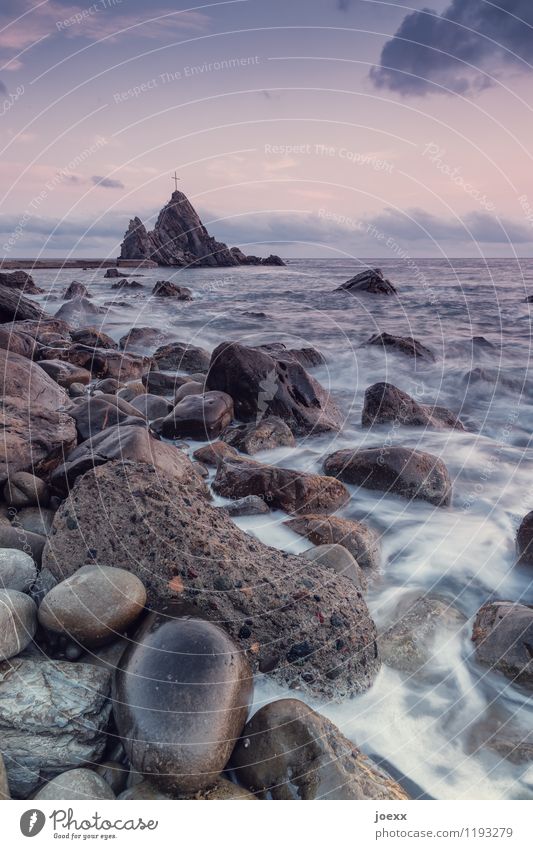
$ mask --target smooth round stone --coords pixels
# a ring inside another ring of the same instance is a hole
[[[15,656],[24,650],[32,640],[37,626],[37,607],[30,597],[19,591],[3,588],[0,592],[0,660],[5,660]]]
[[[366,580],[358,563],[351,553],[344,546],[333,543],[318,545],[303,552],[303,556],[307,559],[319,563],[337,573],[346,577],[360,589],[366,588]]]
[[[21,528],[26,531],[44,536],[48,536],[51,530],[55,511],[50,509],[35,506],[19,509],[13,519],[13,526]]]
[[[146,600],[146,591],[140,579],[124,569],[95,565],[88,565],[82,567],[70,577],[60,583],[45,596],[39,608],[39,622],[45,628],[52,631],[65,634],[87,646],[97,646],[115,638],[137,618],[143,610]]]
[[[134,785],[121,792],[117,797],[120,800],[170,800],[169,796],[163,793],[160,789],[150,782],[145,780]]]
[[[38,800],[103,800],[116,798],[111,788],[99,774],[89,769],[80,768],[66,771],[57,776],[41,788],[34,798]]]
[[[10,476],[4,487],[3,493],[5,501],[9,504],[16,507],[23,507],[37,505],[46,506],[49,499],[49,490],[47,485],[44,481],[28,472],[20,471]]]
[[[198,792],[213,785],[226,765],[246,720],[252,689],[252,673],[244,653],[221,628],[205,620],[178,616],[179,609],[170,604],[147,616],[131,644],[124,653],[115,674],[113,689],[114,717],[124,748],[133,768],[147,776],[151,782],[170,795],[184,795]]]
[[[9,589],[16,590],[23,593],[28,591],[35,581],[37,576],[37,571],[34,559],[24,552],[16,549],[0,549],[0,589]]]

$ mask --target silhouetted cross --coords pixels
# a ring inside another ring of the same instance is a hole
[[[175,190],[176,192],[178,188],[177,186],[177,182],[182,178],[178,178],[177,176],[177,172],[175,172],[173,177],[172,178],[175,182]]]

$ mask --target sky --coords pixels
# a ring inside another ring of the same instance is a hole
[[[0,257],[116,256],[129,219],[137,214],[149,228],[173,190],[173,172],[213,236],[252,253],[318,257],[533,257],[533,84],[533,0],[433,0],[431,8],[421,0],[227,0],[211,3],[127,0],[36,0],[0,0]]]

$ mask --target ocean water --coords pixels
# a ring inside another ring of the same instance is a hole
[[[337,401],[345,416],[342,432],[300,439],[296,448],[267,452],[257,458],[309,472],[319,472],[324,455],[344,447],[379,445],[385,440],[428,451],[444,459],[453,481],[453,504],[445,509],[351,486],[351,500],[337,515],[367,522],[382,534],[383,558],[381,571],[369,589],[366,601],[380,629],[394,623],[399,602],[426,593],[438,594],[465,616],[462,628],[438,632],[427,674],[407,675],[384,666],[373,688],[364,695],[340,704],[313,704],[337,723],[362,749],[383,759],[396,775],[406,776],[413,796],[454,799],[533,798],[533,763],[515,763],[488,747],[477,749],[473,742],[484,736],[523,738],[532,729],[533,701],[523,689],[475,662],[471,637],[473,616],[486,599],[495,598],[533,603],[533,571],[515,565],[515,535],[521,519],[533,506],[533,376],[529,375],[531,352],[531,306],[524,301],[533,290],[533,260],[364,260],[290,260],[286,268],[142,269],[136,278],[146,286],[139,291],[113,291],[101,271],[36,271],[33,278],[46,292],[37,298],[52,315],[61,306],[61,293],[74,278],[86,284],[95,302],[108,308],[98,322],[116,340],[132,327],[158,327],[163,341],[183,341],[210,349],[227,338],[251,345],[280,341],[292,347],[315,346],[324,354],[327,364],[311,371]],[[384,426],[364,431],[360,425],[364,390],[374,382],[386,380],[426,403],[439,403],[459,414],[467,429],[465,433]],[[271,545],[298,553],[310,544],[283,527],[284,514],[279,513],[237,520],[241,527]],[[367,264],[381,267],[400,292],[398,299],[365,294],[356,297],[333,290]],[[414,336],[434,351],[436,363],[414,363],[409,357],[361,346],[372,334],[385,331]],[[155,279],[170,279],[193,290],[192,303],[148,298]],[[255,706],[288,693],[263,678],[256,685]]]

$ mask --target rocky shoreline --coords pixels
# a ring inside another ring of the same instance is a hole
[[[57,316],[48,316],[27,296],[40,291],[29,275],[19,271],[0,280],[0,388],[4,450],[0,467],[0,798],[73,799],[153,798],[242,799],[408,799],[402,786],[348,740],[336,726],[297,697],[337,701],[369,691],[382,665],[423,676],[437,624],[453,633],[464,626],[464,617],[436,596],[414,596],[393,628],[379,634],[364,597],[381,569],[380,535],[376,527],[333,515],[349,501],[354,486],[395,494],[408,506],[415,500],[445,512],[453,497],[453,483],[444,462],[430,452],[378,443],[372,448],[329,451],[320,474],[303,473],[255,459],[257,452],[298,445],[302,439],[343,430],[343,410],[309,371],[325,361],[319,350],[271,344],[253,347],[222,339],[212,352],[184,342],[159,343],[149,329],[134,327],[116,343],[103,331],[101,315],[85,287],[69,286]],[[478,665],[529,691],[533,686],[533,607],[503,599],[489,599],[478,611],[471,635]],[[458,416],[443,407],[422,405],[391,383],[378,383],[366,388],[362,416],[365,429],[386,422],[432,430],[464,428]],[[284,511],[287,525],[311,543],[304,555],[289,555],[240,530],[231,517],[271,512]],[[431,364],[436,355],[416,339],[380,334],[368,343]],[[249,718],[254,681],[263,676],[293,691],[295,698],[273,700]],[[524,569],[533,561],[533,520],[528,513],[518,532],[518,554]],[[158,280],[151,296],[178,302],[193,298],[191,290]],[[354,278],[357,292],[392,294],[382,274]],[[191,455],[187,440],[206,443]],[[212,492],[229,500],[215,507]],[[211,255],[228,258],[221,246]]]

